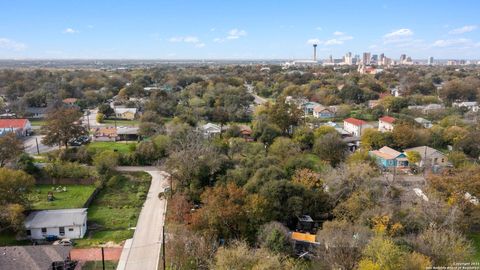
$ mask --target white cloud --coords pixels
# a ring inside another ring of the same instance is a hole
[[[477,26],[475,25],[467,25],[465,26],[451,30],[450,32],[449,30],[449,34],[462,34],[464,33],[471,32],[477,29]]]
[[[92,29],[94,28],[94,25],[87,25],[87,28]]]
[[[324,29],[320,26],[317,26],[315,29],[319,31],[322,31]]]
[[[72,28],[67,28],[62,32],[65,34],[74,34],[79,32],[79,31]]]
[[[19,42],[6,38],[0,38],[0,49],[4,49],[16,51],[21,51],[26,49],[27,48],[26,44]]]
[[[206,44],[201,42],[199,38],[195,36],[175,36],[177,37],[172,37],[168,39],[169,42],[178,43],[182,42],[183,43],[193,44],[196,48],[201,48],[206,46]]]
[[[322,42],[318,39],[315,38],[307,40],[307,44],[313,45],[314,44],[319,44]]]
[[[211,28],[210,31],[212,32],[216,31],[216,28]]]
[[[222,43],[228,40],[234,40],[238,39],[247,35],[247,33],[245,30],[241,30],[234,28],[236,29],[231,29],[231,30],[227,32],[227,36],[222,38],[218,37],[213,39],[214,42],[218,43]]]
[[[322,43],[322,44],[326,46],[335,45],[340,45],[344,43],[344,41],[339,39],[329,39]]]
[[[401,28],[403,29],[399,29],[386,34],[383,36],[384,42],[384,44],[395,43],[404,42],[410,40],[412,35],[414,34],[412,30],[405,28]]]
[[[391,38],[404,37],[411,36],[413,35],[413,31],[409,29],[405,28],[402,28],[386,34],[385,33],[384,38]]]
[[[243,36],[246,36],[247,34],[248,33],[244,30],[240,30],[235,28],[236,29],[231,29],[228,33],[228,37],[227,35],[226,39],[237,39]]]
[[[330,39],[323,40],[317,39],[319,38],[314,38],[307,40],[307,44],[311,44],[309,45],[316,44],[325,46],[340,45],[341,45],[345,43],[345,41],[354,39],[353,38],[353,36],[349,36],[342,32],[336,31]]]
[[[167,40],[170,42],[177,42],[194,43],[199,43],[199,39],[197,37],[193,36],[178,36],[176,37],[172,37],[169,39]]]
[[[470,46],[474,45],[472,41],[468,39],[462,38],[458,39],[454,39],[440,40],[435,41],[432,46],[435,47],[439,47],[444,48],[444,47],[463,46]]]

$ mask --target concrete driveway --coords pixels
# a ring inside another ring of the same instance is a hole
[[[158,194],[168,187],[168,173],[161,171],[157,168],[153,167],[119,167],[118,171],[144,171],[150,174],[152,177],[151,185],[145,202],[142,209],[138,220],[133,238],[128,240],[125,244],[116,270],[157,270],[160,262],[162,238],[162,231],[165,218],[167,202],[165,198],[159,199]]]
[[[23,144],[24,144],[24,151],[29,154],[36,155],[38,154],[37,149],[37,140],[38,142],[38,149],[40,153],[45,153],[54,150],[58,149],[58,146],[51,147],[51,146],[44,145],[41,141],[44,136],[42,135],[35,135],[33,136],[25,137]]]

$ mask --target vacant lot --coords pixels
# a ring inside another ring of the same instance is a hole
[[[99,152],[107,150],[111,150],[116,151],[120,153],[128,153],[132,151],[137,143],[133,143],[131,142],[127,143],[123,142],[93,142],[88,145],[88,150],[96,152]]]
[[[29,197],[31,203],[32,209],[36,210],[55,209],[77,208],[81,208],[96,188],[92,185],[36,185],[33,190]],[[47,200],[48,196],[48,192],[53,192],[54,200],[50,201]],[[65,191],[63,191],[65,187]]]
[[[137,120],[116,120],[116,125],[119,126],[137,126],[139,125],[139,121]],[[108,126],[115,126],[115,120],[109,119],[105,119],[102,123]]]
[[[88,212],[88,216],[89,232],[85,239],[79,240],[77,242],[79,246],[93,246],[107,243],[108,242],[120,243],[125,240],[132,237],[134,231],[131,227],[135,227],[142,206],[149,188],[151,177],[146,173],[127,173],[114,176],[114,179],[110,179],[96,197],[90,206]]]

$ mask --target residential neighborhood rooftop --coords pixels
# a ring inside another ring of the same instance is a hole
[[[26,228],[46,228],[62,226],[79,225],[83,224],[87,215],[87,208],[76,208],[74,209],[46,210],[38,211],[31,212],[26,219],[24,224]]]

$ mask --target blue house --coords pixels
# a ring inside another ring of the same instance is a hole
[[[369,152],[369,155],[373,157],[377,160],[377,163],[381,166],[385,168],[404,168],[408,166],[408,160],[406,155],[389,147],[385,146],[378,150],[374,150]]]

